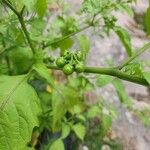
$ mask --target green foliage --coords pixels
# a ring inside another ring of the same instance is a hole
[[[29,69],[33,62],[33,54],[31,50],[30,49],[30,48],[21,47],[17,47],[12,49],[10,49],[12,50],[8,52],[8,58],[11,60],[10,65],[12,66],[13,74],[21,74],[26,73]]]
[[[69,125],[64,123],[63,125],[62,123],[62,134],[61,136],[64,140],[70,133],[71,129]]]
[[[113,80],[113,82],[112,82],[115,88],[121,102],[122,103],[126,106],[130,108],[132,106],[132,102],[131,99],[127,94],[125,90],[125,88],[122,82],[121,81],[116,79],[117,80]]]
[[[46,10],[47,6],[47,0],[43,0],[41,1],[42,0],[37,0],[36,4],[35,8],[36,6],[36,10],[39,16],[42,17],[44,16],[47,9]]]
[[[132,55],[132,50],[131,39],[128,33],[124,28],[120,27],[115,27],[114,30],[120,39],[120,40],[124,46],[129,57],[133,56]]]
[[[144,77],[148,82],[150,85],[150,73],[148,72],[144,72],[143,75]]]
[[[33,68],[39,75],[43,78],[52,86],[54,86],[54,82],[52,77],[51,77],[47,67],[46,67],[44,63],[38,63],[34,65]]]
[[[56,140],[54,143],[53,143],[49,149],[50,150],[65,150],[63,142],[61,139]]]
[[[1,11],[0,22],[0,150],[25,150],[30,149],[61,150],[65,150],[64,142],[69,136],[76,141],[75,146],[78,147],[78,143],[85,144],[89,136],[94,146],[89,141],[89,148],[94,149],[101,148],[104,142],[103,139],[107,134],[111,127],[113,120],[117,115],[116,111],[108,102],[108,104],[98,98],[98,102],[92,105],[87,104],[91,94],[96,100],[97,97],[94,93],[95,88],[105,86],[110,83],[113,84],[120,99],[121,103],[131,110],[132,102],[130,97],[126,94],[124,86],[118,78],[145,85],[150,84],[150,73],[144,71],[146,67],[142,65],[140,61],[130,63],[133,59],[150,47],[149,43],[136,54],[132,50],[131,39],[129,34],[124,28],[117,25],[117,18],[114,11],[126,12],[133,17],[132,9],[129,4],[135,0],[84,0],[75,14],[70,13],[72,8],[62,0],[22,0],[18,1],[14,0],[0,0],[0,13]],[[116,67],[106,68],[86,67],[86,59],[89,54],[90,48],[92,43],[89,37],[83,31],[89,28],[94,29],[96,35],[102,34],[109,36],[113,30],[118,36],[129,57],[128,63],[120,70]],[[149,116],[148,110],[141,112],[136,112],[143,122],[148,126],[149,120],[145,119]],[[94,84],[92,79],[88,79],[85,73],[96,73],[100,74],[96,80],[96,84]],[[145,17],[147,29],[147,34],[149,34],[149,8]],[[112,149],[117,147],[114,142],[106,142]],[[52,54],[55,51],[59,52],[59,57],[55,60]],[[67,76],[62,75],[52,69],[60,70],[64,72]],[[42,141],[45,130],[48,137],[44,142]],[[35,137],[34,127],[39,127]],[[55,16],[57,9],[59,13]],[[95,142],[99,146],[95,147]]]
[[[86,36],[82,35],[80,37],[79,35],[79,40],[80,48],[82,51],[84,61],[85,60],[88,53],[90,49],[90,42],[88,38]]]
[[[150,7],[149,7],[146,12],[145,19],[146,29],[147,35],[150,35]]]
[[[34,89],[26,82],[27,78],[28,77],[24,75],[22,76],[11,76],[13,77],[1,75],[0,78],[0,108],[0,148],[1,150],[12,149],[16,150],[21,149],[29,149],[31,148],[27,148],[28,141],[29,143],[31,139],[32,130],[35,126],[39,126],[38,115],[40,115],[41,111],[40,106],[39,99]]]
[[[86,132],[85,126],[83,126],[83,125],[79,123],[80,124],[77,124],[73,125],[72,129],[73,127],[73,130],[79,139],[83,140]]]
[[[122,70],[127,73],[127,74],[132,75],[139,77],[143,77],[143,68],[141,64],[139,63],[130,63],[129,65],[125,66]]]
[[[137,115],[142,121],[146,127],[150,127],[150,117],[149,119],[150,113],[150,109],[146,109],[141,111],[136,112]]]

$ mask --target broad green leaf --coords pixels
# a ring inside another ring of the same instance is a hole
[[[9,49],[8,56],[10,60],[10,63],[12,63],[13,69],[12,67],[14,74],[21,74],[26,73],[29,69],[33,62],[32,63],[33,54],[31,50],[29,49],[31,48],[19,47],[14,47],[16,48]]]
[[[96,85],[100,87],[102,87],[110,83],[113,79],[111,76],[104,75],[100,75],[100,77],[99,75],[96,81]]]
[[[52,129],[53,131],[57,131],[61,129],[61,121],[65,114],[67,110],[66,106],[64,100],[65,102],[65,99],[62,92],[60,91],[62,93],[58,93],[55,89],[52,93],[52,116],[53,114],[52,119]],[[59,88],[58,86],[57,90]]]
[[[33,67],[33,68],[39,75],[45,79],[46,79],[46,80],[49,84],[54,86],[54,82],[53,79],[50,74],[48,69],[45,65],[44,63],[36,63]]]
[[[67,111],[72,110],[73,107],[77,104],[79,99],[78,98],[78,92],[77,92],[72,88],[68,88],[70,87],[64,86],[59,84],[57,87],[54,87],[58,90],[54,90],[54,92],[52,94],[52,101],[53,117],[53,130],[55,130],[60,129],[61,123],[61,121]]]
[[[127,31],[123,28],[118,26],[119,27],[116,27],[113,29],[118,36],[123,45],[124,46],[129,57],[132,56],[132,50],[131,39]]]
[[[80,140],[83,140],[86,133],[86,129],[85,126],[84,126],[80,123],[73,125],[73,127],[72,128],[76,135]]]
[[[83,59],[85,60],[86,57],[90,49],[90,40],[86,37],[88,36],[82,35],[79,37],[79,40],[80,48],[83,54]]]
[[[112,83],[115,88],[120,100],[122,104],[124,104],[129,107],[133,104],[132,103],[131,99],[127,94],[125,90],[125,88],[123,84],[120,80],[116,79],[117,80],[113,80]]]
[[[35,126],[39,126],[38,117],[39,116],[41,112],[40,103],[39,99],[35,91],[27,82],[27,77],[26,75],[20,76],[6,76],[2,75],[1,77],[0,75],[0,150],[27,150],[27,144],[31,139],[32,131]]]
[[[71,130],[69,125],[64,123],[62,125],[62,133],[61,138],[65,139],[70,133]]]
[[[93,118],[97,116],[100,112],[100,108],[97,106],[90,106],[92,107],[88,109],[87,114],[88,119],[89,118]]]
[[[55,141],[54,142],[49,149],[50,150],[65,150],[63,141],[60,139],[59,139]]]
[[[57,46],[60,47],[61,51],[61,54],[67,49],[71,48],[73,46],[74,42],[71,38],[68,38],[64,40],[60,42],[59,42]]]
[[[37,0],[36,5],[36,10],[39,16],[42,17],[44,16],[47,9],[47,0]]]
[[[150,72],[144,72],[143,75],[145,79],[146,79],[150,86]]]
[[[145,18],[145,22],[147,35],[150,35],[150,7],[149,7],[146,12]]]

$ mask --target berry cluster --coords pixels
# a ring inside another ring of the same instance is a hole
[[[83,58],[83,56],[81,52],[79,51],[78,51],[74,53],[72,53],[67,50],[66,50],[63,55],[64,56],[62,56],[58,58],[57,57],[56,64],[59,68],[64,68],[62,69],[65,74],[68,75],[72,74],[75,70],[78,73],[82,73],[84,70],[84,66],[82,62]]]

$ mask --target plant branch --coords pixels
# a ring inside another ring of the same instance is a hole
[[[23,15],[23,12],[25,7],[22,8],[21,12],[19,12],[6,0],[2,0],[2,2],[8,6],[16,15],[17,16],[19,21],[21,25],[21,27],[26,37],[26,39],[33,53],[35,53],[35,50],[33,46],[28,32],[26,27],[24,19],[22,15]]]
[[[48,43],[43,46],[43,50],[44,49],[54,44],[58,43],[67,39],[70,37],[71,37],[87,29],[91,27],[91,25],[88,25],[82,28],[83,29],[77,30],[77,31],[67,35],[56,40]]]
[[[136,76],[129,75],[119,70],[112,68],[107,68],[91,67],[85,67],[84,72],[84,73],[88,73],[101,74],[112,76],[116,77],[120,79],[128,81],[134,83],[145,86],[149,86],[149,84],[145,79],[138,77],[134,77]],[[61,70],[63,69],[56,67],[58,66],[48,65],[48,68],[51,69]]]
[[[119,66],[117,68],[121,70],[121,69],[127,65],[132,61],[143,53],[147,50],[149,50],[150,48],[150,42],[149,42],[146,44],[141,48],[132,56],[130,57],[126,60]]]
[[[24,17],[23,19],[22,15],[19,15],[18,18],[21,25],[23,31],[25,35],[29,45],[33,53],[35,53],[35,50],[33,46],[28,32],[25,24]]]

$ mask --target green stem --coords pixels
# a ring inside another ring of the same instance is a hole
[[[136,76],[129,75],[119,70],[111,68],[107,68],[91,67],[85,67],[84,72],[87,73],[101,74],[106,75],[117,77],[117,78],[131,82],[145,86],[149,86],[149,84],[145,79],[138,77],[134,77]],[[61,69],[56,66],[49,65],[48,68],[52,69],[61,70],[63,69]]]
[[[29,34],[27,30],[23,16],[22,17],[23,11],[25,7],[22,7],[24,8],[20,11],[22,12],[18,12],[7,0],[2,0],[2,2],[8,6],[16,15],[17,16],[19,21],[21,25],[21,27],[26,37],[26,39],[33,53],[35,53],[35,50],[32,44]]]
[[[84,72],[88,73],[92,73],[101,74],[113,76],[121,79],[124,80],[135,83],[146,86],[149,86],[149,84],[145,79],[138,77],[134,77],[136,76],[129,75],[119,70],[111,68],[105,68],[89,67],[85,67],[85,71]]]
[[[88,25],[82,28],[83,29],[77,30],[77,31],[67,35],[54,41],[48,43],[43,46],[43,50],[44,49],[54,44],[58,43],[67,39],[85,30],[91,27],[91,25]]]
[[[150,49],[150,42],[146,44],[141,48],[132,56],[130,57],[126,60],[119,66],[117,68],[121,70],[123,68],[126,66],[132,61],[143,53],[147,50]]]
[[[25,24],[24,17],[23,19],[22,15],[19,15],[18,18],[21,25],[23,31],[25,35],[29,45],[33,53],[35,53],[35,50],[33,46],[28,32]]]

